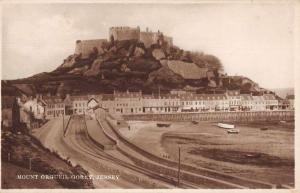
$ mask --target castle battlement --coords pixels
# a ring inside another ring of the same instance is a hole
[[[111,27],[109,30],[109,38],[112,39],[121,41],[123,40],[127,40],[134,39],[139,40],[140,38],[140,29],[139,27],[133,28],[125,26],[123,27]]]
[[[102,47],[103,43],[105,43],[109,41],[106,39],[94,39],[92,40],[77,40],[76,43],[75,50],[75,54],[80,55],[81,53],[81,57],[84,58],[88,58],[91,53],[95,51],[95,49],[99,52],[97,53],[102,53],[103,51]]]
[[[123,26],[117,26],[115,27],[110,27],[109,30],[109,40],[123,41],[124,40],[137,40],[143,43],[144,43],[145,47],[148,48],[153,44],[161,44],[165,43],[168,46],[173,46],[173,38],[168,36],[163,35],[163,33],[159,31],[155,32],[153,32],[147,28],[146,27],[146,31],[140,31],[140,27],[139,26],[135,27]],[[104,42],[108,42],[108,40],[106,39],[96,39],[92,40],[77,40],[76,43],[75,54],[79,55],[80,53],[83,59],[84,58],[88,58],[91,53],[92,53],[96,48],[99,53],[103,52],[102,46]]]

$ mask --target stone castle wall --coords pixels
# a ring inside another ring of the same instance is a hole
[[[163,36],[165,42],[168,44],[166,45],[173,46],[173,38],[168,36],[163,35],[165,36]]]
[[[109,30],[109,38],[113,37],[114,40],[118,40],[120,41],[125,40],[129,40],[134,39],[139,40],[140,38],[140,31],[139,27],[135,28],[127,27],[111,27]]]
[[[143,31],[141,32],[139,27],[134,28],[130,27],[111,27],[109,30],[109,39],[114,38],[112,39],[120,41],[125,40],[138,40],[144,43],[145,47],[148,48],[153,44],[165,42],[169,46],[173,46],[173,39],[170,37],[162,35],[162,33],[158,31],[159,32]],[[88,58],[91,53],[93,52],[94,48],[97,48],[98,52],[100,53],[104,52],[101,46],[104,45],[102,44],[109,41],[106,39],[95,39],[93,40],[76,40],[75,54],[81,54],[83,59],[84,58]]]
[[[153,32],[140,32],[140,41],[144,43],[145,47],[148,48],[153,44],[157,42],[157,41],[156,37],[155,37]]]
[[[109,42],[105,39],[96,39],[94,40],[78,40],[76,41],[75,54],[79,55],[79,54],[83,55],[80,57],[84,58],[88,58],[90,54],[94,51],[94,48],[97,48],[98,52],[98,53],[102,53],[103,51],[102,47],[103,43]]]
[[[170,37],[162,35],[162,33],[160,32],[154,32],[148,31],[148,29],[145,31],[140,31],[140,29],[139,27],[135,28],[127,27],[111,27],[109,31],[109,35],[110,39],[112,36],[114,40],[118,40],[120,41],[125,40],[129,40],[133,39],[138,40],[144,43],[145,47],[148,48],[153,44],[155,44],[159,42],[157,41],[165,42],[168,44],[166,45],[172,46],[173,44],[173,39]]]
[[[140,41],[144,43],[145,47],[148,48],[153,44],[159,43],[157,42],[159,41],[166,42],[168,46],[173,46],[173,39],[170,37],[163,35],[159,32],[140,32]]]

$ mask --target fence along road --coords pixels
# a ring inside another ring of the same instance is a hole
[[[72,138],[72,146],[77,144],[77,148],[89,156],[101,160],[105,160],[111,163],[108,167],[113,167],[118,166],[123,171],[128,171],[133,172],[137,175],[135,183],[139,184],[140,183],[146,183],[143,179],[146,175],[150,179],[152,188],[166,187],[173,188],[175,183],[175,179],[173,178],[162,176],[150,170],[147,170],[141,167],[128,163],[128,161],[122,161],[124,160],[128,160],[127,156],[125,159],[123,153],[120,159],[120,152],[117,150],[109,150],[103,151],[103,145],[98,143],[94,140],[92,140],[90,135],[88,134],[88,130],[85,123],[86,120],[81,116],[72,116],[70,126],[76,124],[77,126],[73,128],[68,128],[68,132],[74,132],[75,139]],[[184,188],[199,188],[199,186],[195,186],[191,184],[187,184],[183,183],[181,187]],[[111,139],[107,139],[103,141],[110,140]]]

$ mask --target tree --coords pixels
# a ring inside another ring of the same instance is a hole
[[[213,68],[214,69],[223,70],[223,66],[221,62],[216,56],[210,55],[204,55],[203,58],[204,61],[208,63],[209,67]]]
[[[17,98],[15,98],[13,103],[12,110],[12,131],[15,132],[15,133],[19,131],[20,123],[20,108],[18,103]]]

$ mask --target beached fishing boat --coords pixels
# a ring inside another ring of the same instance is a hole
[[[268,127],[263,127],[259,129],[262,130],[265,131],[263,130],[268,130]]]
[[[168,127],[172,124],[165,123],[157,123],[157,127]]]
[[[198,124],[200,122],[196,121],[192,121],[193,124]]]
[[[230,129],[234,129],[235,127],[235,126],[231,124],[219,123],[216,125],[221,128]]]
[[[261,157],[261,154],[257,153],[249,153],[244,156],[247,158],[257,158]]]
[[[239,129],[230,129],[226,131],[228,132],[226,133],[231,134],[238,134],[239,133]]]

